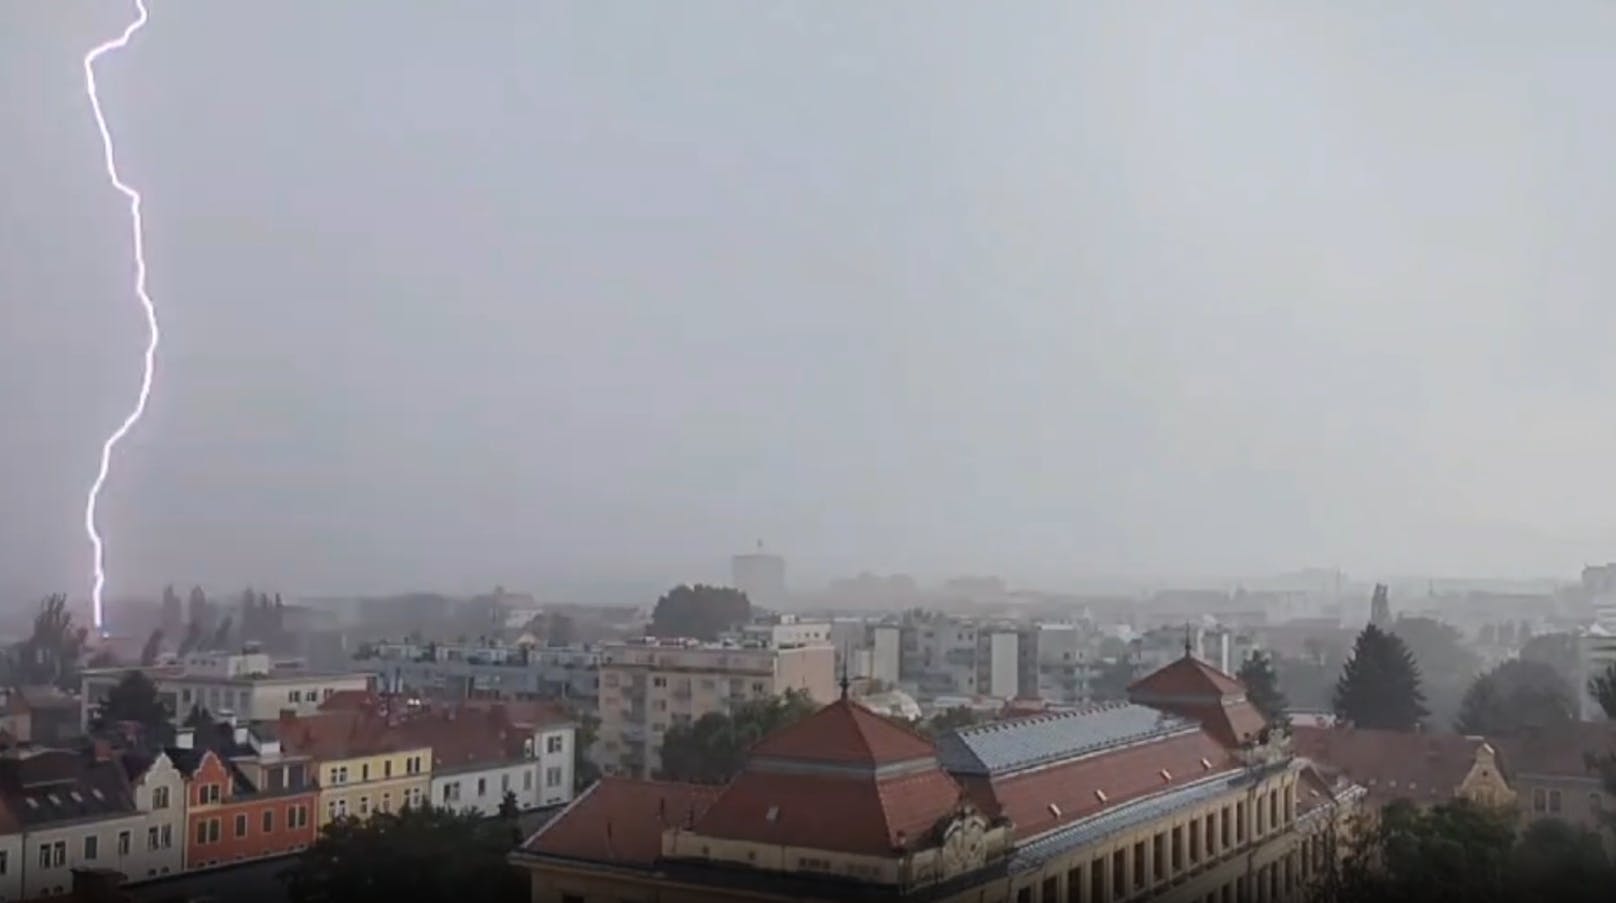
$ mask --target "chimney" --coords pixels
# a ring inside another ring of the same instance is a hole
[[[233,728],[234,742],[238,745],[246,745],[249,740],[249,730],[247,726],[238,724]]]
[[[187,727],[182,727],[177,730],[175,738],[175,747],[182,749],[193,749],[195,744],[195,734],[194,729]]]

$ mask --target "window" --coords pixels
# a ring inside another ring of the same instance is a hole
[[[666,688],[666,677],[653,677],[652,682],[652,686],[658,688]]]
[[[362,781],[368,781],[370,776],[370,767],[368,763],[361,764],[360,779]]]
[[[207,844],[207,825],[205,821],[199,821],[196,826],[196,834],[195,843],[199,846]]]
[[[524,791],[531,791],[533,788],[533,771],[523,771],[523,787]],[[1597,793],[1594,796],[1597,801]]]
[[[391,796],[390,792],[382,794],[380,806],[380,812],[389,813],[392,811]]]
[[[478,778],[477,783],[477,796],[480,798],[486,795],[487,789],[487,783],[485,778]]]
[[[1271,829],[1277,830],[1280,824],[1279,809],[1279,794],[1277,790],[1271,790],[1269,793],[1269,824]]]
[[[121,830],[117,836],[118,854],[121,858],[130,855],[132,831],[128,830]]]
[[[1547,796],[1544,788],[1534,788],[1533,793],[1533,811],[1537,813],[1543,813],[1547,811]]]
[[[348,816],[348,801],[345,799],[340,799],[335,801],[336,807],[336,815],[340,818]]]
[[[502,795],[510,791],[510,775],[507,773],[501,775],[501,791]]]
[[[291,690],[288,694],[288,702],[297,703],[301,702],[301,692],[297,690]]]
[[[153,851],[159,849],[159,830],[156,826],[148,829],[148,843],[147,847],[149,851]]]
[[[240,838],[245,837],[248,832],[248,816],[244,813],[236,814],[235,821],[235,837]]]
[[[1548,804],[1550,814],[1559,814],[1562,810],[1562,795],[1560,790],[1552,788],[1549,792]]]
[[[221,796],[221,790],[220,785],[214,784],[204,784],[200,789],[200,804],[216,804],[220,802]]]
[[[207,821],[208,835],[208,843],[218,843],[221,836],[221,819],[217,818],[212,818]]]
[[[83,859],[86,861],[92,861],[98,858],[98,838],[94,835],[88,835],[83,838]]]
[[[384,760],[383,767],[383,778],[390,778],[392,775],[392,759]]]
[[[0,876],[7,874],[8,868],[8,851],[0,850]]]
[[[562,782],[563,770],[561,767],[552,766],[546,769],[545,784],[546,787],[555,787],[560,786]]]
[[[550,754],[557,754],[562,752],[564,747],[564,737],[558,734],[556,735],[551,735],[546,738],[546,752]]]
[[[361,818],[368,817],[370,813],[370,798],[367,796],[360,796],[358,802],[358,814]]]
[[[152,808],[155,810],[168,808],[170,800],[170,791],[168,787],[159,786],[153,789],[152,796]]]
[[[262,814],[262,831],[266,834],[272,833],[274,829],[274,814],[273,810],[266,809]]]
[[[1166,837],[1165,833],[1158,833],[1153,837],[1152,848],[1152,875],[1155,881],[1161,881],[1165,875],[1165,857]]]
[[[162,826],[160,836],[162,849],[170,849],[173,845],[173,837],[172,826],[168,825]]]
[[[50,844],[41,844],[39,848],[39,867],[43,869],[48,869],[51,863]]]

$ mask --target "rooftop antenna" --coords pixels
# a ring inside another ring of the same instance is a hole
[[[839,683],[840,689],[840,698],[844,701],[848,699],[850,682],[848,674],[848,663],[845,651],[844,653]]]
[[[1185,657],[1189,658],[1193,656],[1192,647],[1192,629],[1190,623],[1186,621],[1185,626],[1184,647]]]

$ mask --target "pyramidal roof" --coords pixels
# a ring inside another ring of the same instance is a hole
[[[749,751],[752,758],[781,759],[803,762],[874,767],[935,757],[936,751],[931,741],[910,730],[895,724],[848,699],[841,699],[762,739]]]
[[[1143,701],[1154,699],[1199,700],[1212,701],[1244,696],[1247,690],[1237,679],[1191,655],[1187,655],[1136,681],[1128,687],[1128,696]]]

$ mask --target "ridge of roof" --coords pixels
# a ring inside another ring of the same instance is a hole
[[[1130,699],[1137,697],[1143,700],[1147,698],[1225,698],[1243,696],[1247,693],[1245,686],[1236,678],[1190,654],[1186,655],[1136,680],[1126,688]]]
[[[829,764],[876,766],[933,758],[937,750],[932,741],[909,728],[895,724],[850,699],[840,699],[761,739],[749,750],[748,758],[765,758]]]

